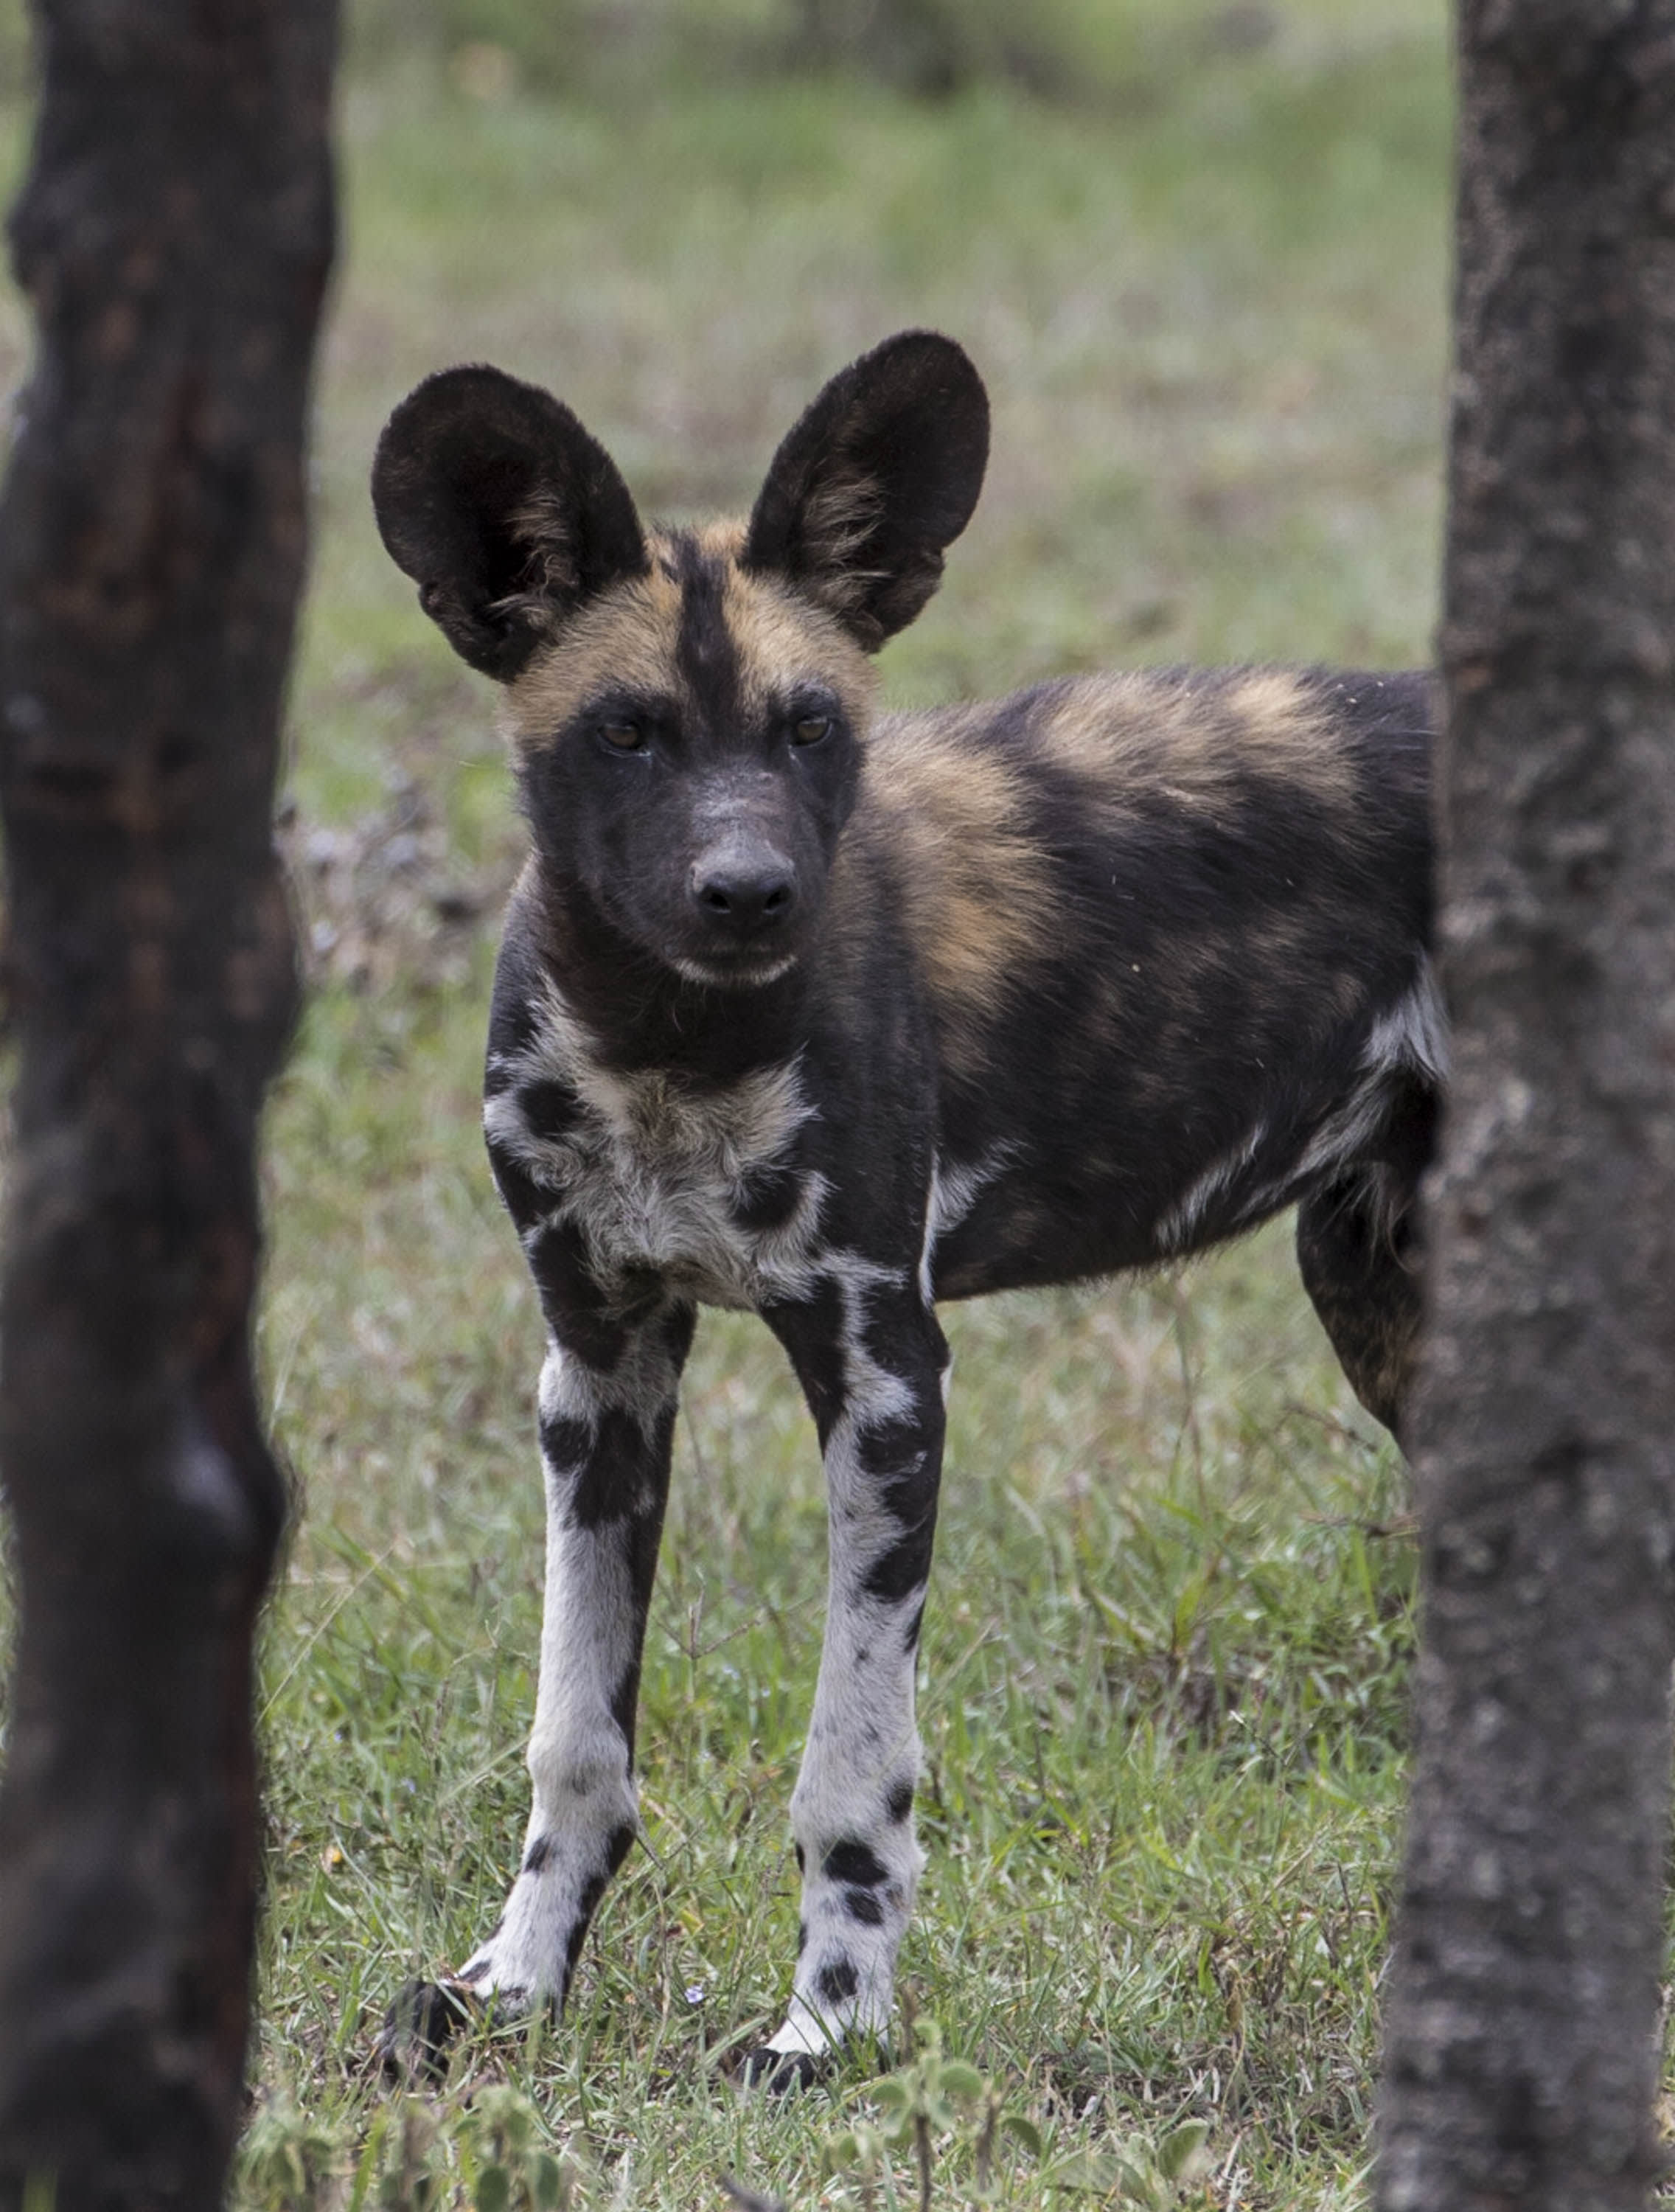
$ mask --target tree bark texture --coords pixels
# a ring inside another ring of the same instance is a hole
[[[1431,1212],[1431,1324],[1414,1437],[1424,1548],[1417,1766],[1391,1986],[1378,2198],[1382,2212],[1583,2212],[1645,2205],[1656,2166],[1653,2125],[1669,1792],[1675,1476],[1675,0],[1462,0],[1457,341],[1442,653],[1450,701],[1441,776],[1444,979],[1455,1032],[1452,1103]]]
[[[282,703],[305,550],[304,441],[310,363],[333,234],[327,127],[335,0],[45,0],[37,15],[44,88],[31,169],[11,221],[15,264],[37,316],[38,344],[0,508],[0,795],[9,921],[5,969],[18,1060],[0,1322],[0,1468],[15,1518],[21,1617],[0,1821],[0,2205],[52,2176],[57,2209],[217,2203],[237,2120],[247,2027],[258,1839],[250,1698],[252,1632],[286,1505],[251,1379],[250,1307],[259,1254],[253,1147],[259,1106],[294,1012],[294,946],[270,828]]]

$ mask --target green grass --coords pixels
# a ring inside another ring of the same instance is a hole
[[[452,359],[489,358],[553,386],[616,453],[646,510],[670,515],[748,502],[775,440],[822,377],[893,327],[929,322],[966,342],[992,386],[995,463],[941,598],[883,659],[891,697],[930,700],[1130,659],[1422,660],[1435,614],[1445,337],[1447,88],[1440,3],[1298,2],[1254,52],[1160,34],[1144,73],[1072,106],[990,87],[919,106],[856,79],[609,82],[588,100],[471,100],[427,64],[391,63],[343,95],[345,249],[320,383],[317,560],[294,692],[289,775],[320,984],[268,1124],[271,1255],[260,1348],[300,1515],[264,1646],[267,1895],[256,2064],[260,2105],[238,2202],[494,2203],[522,2122],[470,2090],[501,2078],[533,2099],[538,2141],[574,2160],[578,2203],[638,2208],[719,2206],[723,2172],[801,2208],[864,2199],[862,2179],[823,2177],[822,2143],[868,2109],[865,2065],[800,2103],[741,2100],[724,2062],[783,2005],[797,1919],[786,1811],[816,1665],[825,1545],[812,1429],[767,1334],[745,1318],[707,1316],[694,1358],[646,1673],[641,1739],[647,1842],[607,1899],[563,2027],[473,2045],[441,2100],[392,2107],[367,2067],[371,2028],[404,1976],[463,1957],[495,1911],[520,1840],[542,1559],[531,1401],[539,1326],[479,1150],[476,1092],[495,897],[518,851],[485,685],[458,671],[375,541],[364,485],[378,425],[411,381]],[[950,1469],[922,1677],[927,1875],[902,1973],[912,2002],[1041,2135],[1001,2153],[1003,2201],[1042,2203],[1070,2161],[1108,2199],[1114,2150],[1206,2119],[1205,2165],[1181,2201],[1241,2209],[1358,2204],[1401,1783],[1412,1560],[1400,1463],[1354,1408],[1295,1280],[1284,1225],[1184,1277],[956,1310]],[[937,2203],[965,2203],[970,2152],[938,2149]],[[23,326],[15,301],[0,309],[0,374],[17,373]]]

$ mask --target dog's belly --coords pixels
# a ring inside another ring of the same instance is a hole
[[[930,1273],[933,1297],[950,1299],[1101,1278],[1180,1258],[1254,1228],[1359,1159],[1387,1110],[1386,1085],[1368,1084],[1326,1113],[1300,1122],[1274,1124],[1259,1115],[1247,1128],[1193,1152],[1176,1152],[1169,1174],[1156,1173],[1156,1163],[1168,1156],[1162,1146],[1137,1146],[1134,1164],[1096,1157],[1053,1169],[1018,1161],[981,1188],[965,1213],[934,1241]]]
[[[1010,1203],[999,1194],[937,1245],[931,1273],[932,1295],[936,1301],[957,1300],[1005,1291],[1034,1288],[1113,1274],[1144,1263],[1149,1255],[1143,1244],[1109,1234],[1101,1222],[1083,1212],[1070,1238],[1059,1210],[1020,1193]]]
[[[941,1205],[927,1270],[934,1297],[953,1298],[1105,1276],[1178,1258],[1252,1229],[1320,1188],[1394,1164],[1410,1182],[1428,1154],[1434,1097],[1447,1073],[1443,1014],[1428,962],[1420,957],[1405,988],[1302,1054],[1229,1050],[1199,1055],[1189,1083],[1166,1065],[1134,1069],[1120,1057],[1084,1083],[1070,1111],[1018,1117],[1023,1130],[1004,1133],[983,1101],[949,1133],[950,1152],[938,1176],[953,1200]]]

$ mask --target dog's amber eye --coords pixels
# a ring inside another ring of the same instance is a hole
[[[813,714],[799,718],[793,726],[792,732],[793,741],[799,745],[809,745],[817,743],[828,734],[832,726],[829,716]]]
[[[601,733],[607,744],[616,750],[628,751],[640,749],[645,743],[643,730],[639,724],[631,720],[622,720],[609,721],[601,726]]]

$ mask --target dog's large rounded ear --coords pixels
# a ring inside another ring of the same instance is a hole
[[[989,408],[983,384],[969,358],[955,342],[931,331],[905,331],[884,342],[832,379],[781,443],[751,515],[743,560],[745,567],[780,574],[838,617],[869,651],[915,617],[935,591],[943,570],[943,550],[966,526],[980,490],[988,451]]]
[[[397,563],[419,584],[421,603],[469,665],[504,682],[516,675],[539,641],[589,597],[648,567],[645,538],[628,491],[613,462],[569,410],[548,393],[489,367],[463,367],[443,371],[423,382],[395,410],[379,441],[371,481],[374,509],[384,543]]]

